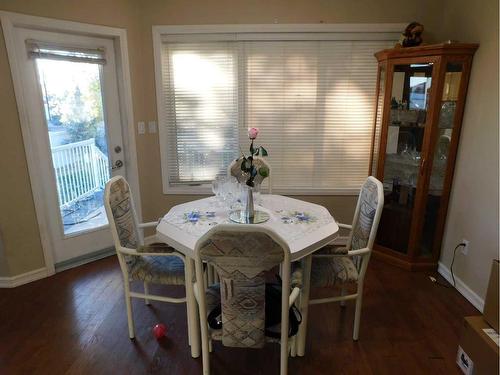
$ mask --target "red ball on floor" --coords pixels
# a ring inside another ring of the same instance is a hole
[[[156,339],[160,339],[166,336],[167,328],[165,324],[159,323],[160,324],[156,324],[153,328],[153,333]]]

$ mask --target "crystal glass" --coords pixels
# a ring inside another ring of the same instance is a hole
[[[213,192],[215,196],[217,196],[219,191],[219,182],[216,177],[212,182],[212,192]]]
[[[447,63],[438,124],[438,136],[435,143],[428,192],[426,196],[424,220],[421,230],[420,242],[418,246],[421,254],[425,256],[431,256],[435,246],[439,246],[439,242],[436,237],[438,225],[439,214],[443,207],[442,197],[445,184],[445,180],[448,164],[448,158],[451,147],[451,142],[454,132],[456,132],[455,116],[464,65],[461,61],[451,62]]]
[[[255,185],[253,188],[253,193],[254,201],[255,205],[261,205],[261,184],[255,184]]]
[[[238,198],[238,191],[239,193],[238,183],[235,177],[230,176],[226,179],[225,186],[225,191],[226,195],[225,198],[225,202],[226,206],[230,209],[232,209],[232,207]]]
[[[216,176],[216,177],[212,182],[212,190],[217,199],[218,205],[221,205],[223,201],[223,191],[224,177],[222,176]]]
[[[392,80],[391,105],[387,128],[387,140],[383,170],[383,180],[385,195],[383,220],[380,221],[377,238],[377,244],[404,254],[408,252],[414,208],[422,165],[421,155],[425,138],[425,134],[429,129],[430,123],[427,119],[427,111],[431,95],[433,68],[433,63],[425,63],[395,65]]]
[[[221,176],[221,198],[222,204],[223,206],[227,206],[230,199],[230,181],[228,177],[226,176]]]
[[[230,208],[232,210],[239,210],[244,208],[245,198],[245,184],[241,184],[236,181],[236,183],[232,185],[233,191],[233,197]]]

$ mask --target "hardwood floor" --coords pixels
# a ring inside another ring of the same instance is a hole
[[[191,359],[187,342],[185,306],[153,302],[151,307],[145,306],[142,300],[135,300],[133,306],[136,325],[136,341],[128,340],[125,308],[120,271],[116,257],[109,257],[18,288],[0,290],[0,374],[201,374],[201,359]],[[351,340],[354,305],[349,302],[344,310],[337,304],[311,306],[306,356],[289,359],[289,374],[458,374],[455,358],[463,315],[477,315],[478,311],[453,289],[431,284],[427,273],[412,273],[372,260],[367,274],[359,342]],[[226,348],[215,343],[211,359],[212,374],[279,374],[279,345],[269,345],[263,350],[249,350]],[[158,343],[151,334],[151,327],[159,321],[168,325],[168,338]],[[181,295],[183,289],[153,288],[153,291]]]

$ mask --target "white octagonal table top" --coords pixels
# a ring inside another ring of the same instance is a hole
[[[326,208],[322,206],[288,197],[277,195],[263,195],[259,204],[254,209],[267,212],[271,217],[267,222],[254,225],[266,226],[283,238],[290,248],[292,261],[297,260],[319,249],[332,241],[337,237],[339,228],[335,221]],[[221,207],[213,196],[175,206],[163,217],[157,227],[157,235],[159,239],[189,257],[194,258],[194,250],[197,240],[217,224],[226,223],[233,223],[228,219],[229,211],[227,207]]]

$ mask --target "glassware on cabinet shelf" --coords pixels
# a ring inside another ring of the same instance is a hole
[[[436,230],[438,226],[439,212],[442,205],[442,197],[448,162],[449,151],[454,130],[456,106],[461,80],[463,68],[463,63],[459,62],[449,62],[446,67],[445,80],[440,110],[438,126],[438,135],[436,139],[433,156],[428,192],[426,197],[424,219],[422,226],[419,246],[421,255],[426,256],[431,256],[435,244]]]
[[[394,68],[391,97],[391,111],[389,119],[383,181],[385,188],[385,201],[383,214],[379,226],[377,244],[406,254],[408,249],[411,223],[421,165],[421,154],[424,134],[427,129],[426,118],[432,81],[433,64],[429,63],[423,64],[414,64],[396,65]]]

